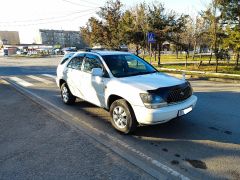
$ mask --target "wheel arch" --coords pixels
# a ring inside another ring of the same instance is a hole
[[[113,94],[108,97],[107,105],[107,109],[110,110],[110,108],[113,102],[119,99],[124,99],[131,108],[133,109],[130,103],[124,98],[118,95],[115,95]]]
[[[59,86],[61,89],[62,84],[66,82],[64,79],[60,79],[59,82]]]

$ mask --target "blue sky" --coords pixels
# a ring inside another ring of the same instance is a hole
[[[0,30],[16,30],[20,32],[20,37],[21,43],[32,43],[34,40],[34,36],[38,29],[52,29],[75,30],[79,30],[79,27],[85,25],[89,17],[94,16],[99,9],[97,8],[105,4],[106,0],[101,0],[97,1],[93,0],[17,0],[1,0]],[[173,10],[180,14],[183,13],[188,14],[192,16],[196,16],[198,11],[205,8],[211,0],[149,0],[145,0],[146,4],[153,3],[164,3],[165,7],[170,10]],[[121,0],[125,8],[132,7],[136,4],[144,2],[144,0]]]

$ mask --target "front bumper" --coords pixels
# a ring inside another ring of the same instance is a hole
[[[174,104],[169,106],[156,109],[149,109],[144,106],[133,106],[133,109],[137,120],[139,124],[147,124],[145,125],[155,124],[164,123],[171,120],[172,119],[177,117],[178,115],[179,110],[182,110],[192,106],[193,109],[197,101],[197,97],[194,95],[193,95],[186,100],[177,104]]]
[[[57,76],[55,80],[57,85],[60,89],[60,80]]]

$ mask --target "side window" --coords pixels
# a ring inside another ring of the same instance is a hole
[[[79,55],[71,59],[67,66],[69,68],[76,69],[77,70],[81,70],[82,63],[84,58],[84,55]]]
[[[62,65],[63,64],[70,58],[67,57],[65,58],[64,58],[60,64]]]
[[[84,62],[83,71],[91,73],[91,70],[94,68],[103,68],[103,67],[100,60],[97,56],[91,55],[87,55]]]
[[[74,55],[74,53],[70,53],[66,55],[63,57],[61,64],[60,62],[61,66],[63,64],[70,58]]]
[[[146,70],[146,68],[144,64],[145,63],[143,63],[139,61],[135,58],[133,57],[135,56],[125,56],[128,66],[130,69],[130,70],[134,70],[132,71],[137,70],[141,70],[139,71],[143,70]]]

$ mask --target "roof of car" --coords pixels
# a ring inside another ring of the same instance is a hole
[[[121,51],[105,51],[95,50],[97,51],[93,50],[89,52],[80,51],[76,52],[76,54],[80,54],[84,53],[89,54],[87,53],[93,54],[91,53],[96,54],[97,54],[101,56],[104,55],[113,55],[126,54],[130,54],[132,53]]]
[[[129,52],[117,51],[93,51],[91,52],[96,53],[100,55],[112,55],[125,54],[131,54]]]

